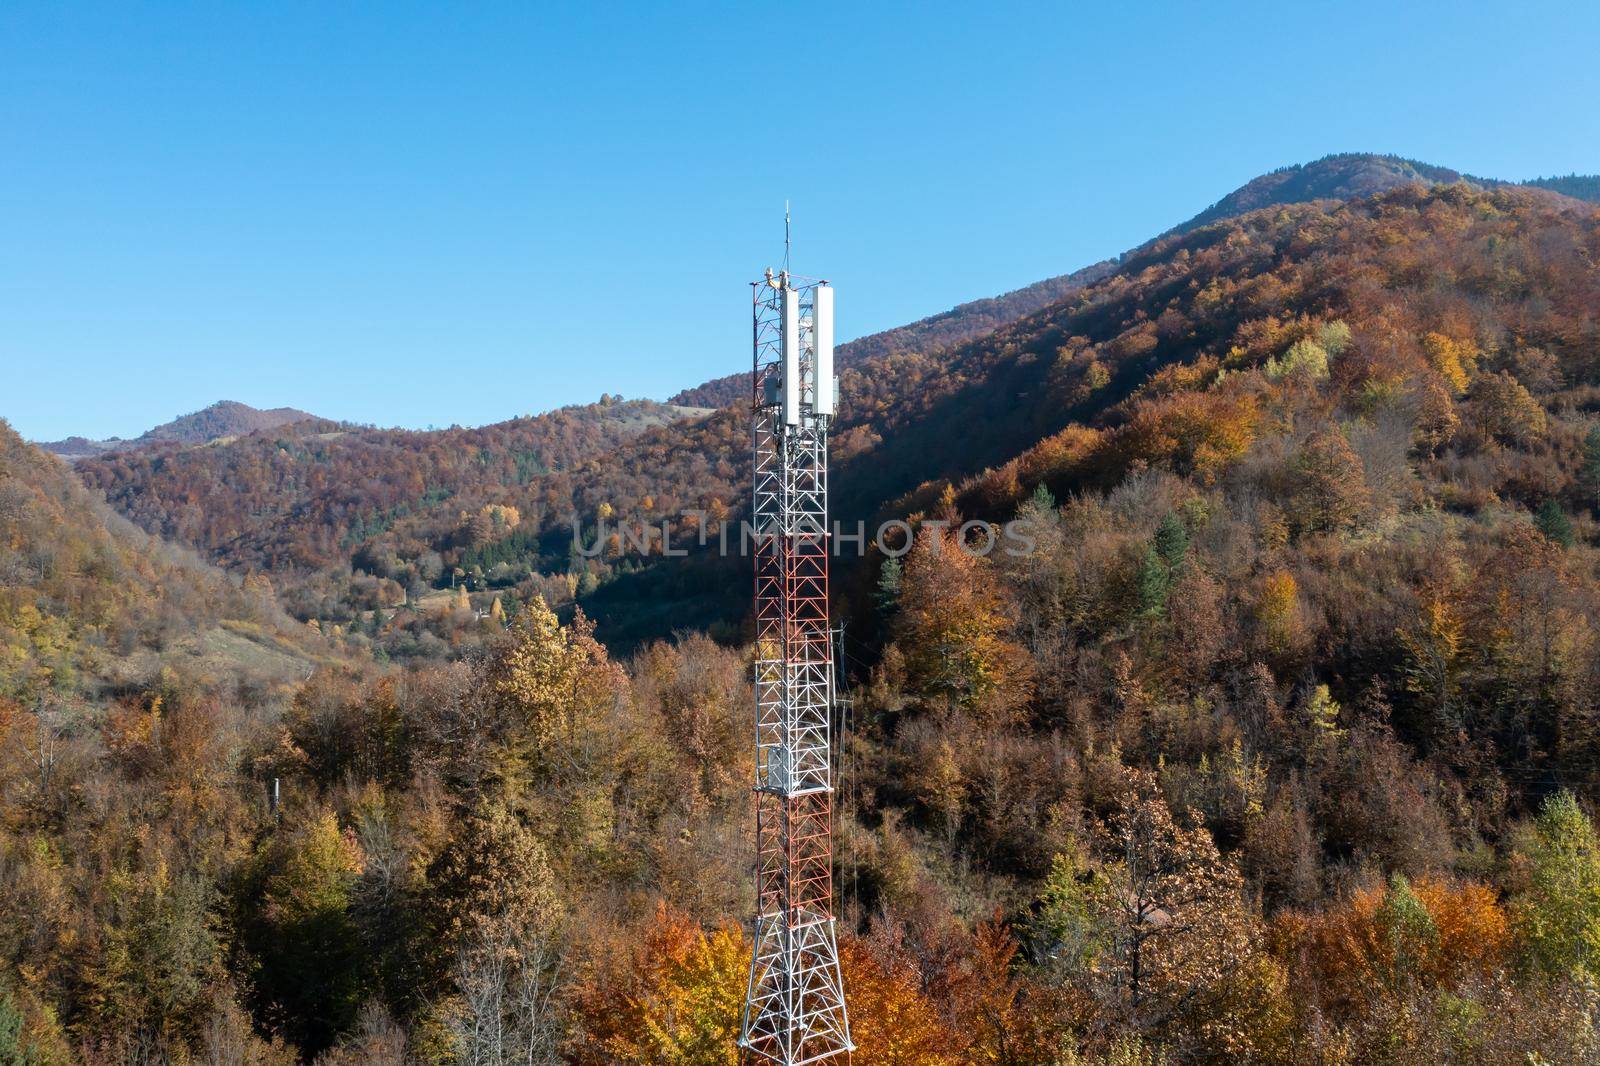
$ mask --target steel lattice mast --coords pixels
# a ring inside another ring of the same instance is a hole
[[[753,285],[753,379],[755,611],[757,906],[747,997],[741,1021],[740,1045],[758,1059],[791,1066],[830,1060],[853,1051],[839,967],[832,884],[832,759],[830,727],[834,685],[828,590],[827,434],[836,401],[833,371],[833,289],[825,283],[796,278],[786,270]]]

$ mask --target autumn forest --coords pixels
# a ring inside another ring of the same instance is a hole
[[[1379,156],[1340,156],[1262,178],[1196,219],[1107,263],[844,346],[831,506],[846,527],[901,519],[920,534],[835,560],[835,615],[842,620],[835,873],[844,982],[859,1066],[1095,1066],[1600,1063],[1600,215],[1591,178],[1513,186]],[[750,559],[713,550],[750,508],[747,376],[686,389],[669,403],[617,397],[478,428],[388,430],[291,413],[235,426],[216,410],[195,429],[54,455],[0,424],[0,1064],[737,1064],[752,902]],[[974,553],[958,531],[968,520],[1026,523],[1031,551]]]

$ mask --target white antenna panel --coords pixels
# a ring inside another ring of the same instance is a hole
[[[783,376],[783,416],[785,424],[792,426],[798,425],[800,420],[800,320],[798,291],[786,285],[782,292],[782,349],[781,356]]]
[[[830,285],[820,284],[814,289],[814,323],[815,381],[813,409],[815,414],[830,416],[834,415],[836,399],[834,369],[834,292]]]

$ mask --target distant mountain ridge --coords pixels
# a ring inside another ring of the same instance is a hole
[[[519,497],[519,520],[540,518],[553,506],[555,522],[564,516],[571,471],[591,461],[606,461],[629,440],[710,414],[709,410],[604,395],[598,403],[572,406],[480,427],[431,430],[385,429],[319,420],[302,421],[267,432],[220,438],[210,448],[160,441],[80,458],[75,467],[80,479],[147,532],[193,547],[236,572],[310,570],[343,563],[354,547],[385,533],[427,543],[462,531],[463,514]],[[554,485],[548,499],[521,495],[534,484]],[[631,476],[645,484],[648,464]]]
[[[1397,156],[1365,153],[1339,153],[1309,163],[1287,166],[1251,180],[1192,218],[1168,231],[1164,236],[1185,234],[1215,221],[1236,217],[1266,207],[1328,199],[1347,200],[1377,195],[1414,182],[1429,184],[1452,184],[1459,182],[1486,188],[1510,183],[1471,176],[1452,169]]]
[[[1235,218],[1261,208],[1328,200],[1352,200],[1382,194],[1411,183],[1448,184],[1462,182],[1480,189],[1522,184],[1593,202],[1600,202],[1600,175],[1539,178],[1519,183],[1472,176],[1453,169],[1398,156],[1369,153],[1338,153],[1307,163],[1284,167],[1249,181],[1197,215],[1123,255],[992,298],[969,302],[917,322],[841,344],[835,358],[840,369],[856,366],[870,358],[900,352],[929,353],[964,343],[1013,323],[1113,274],[1122,262],[1164,237],[1184,235],[1214,222]],[[712,380],[677,394],[668,402],[718,407],[744,399],[749,389],[748,372],[739,372]]]
[[[1522,184],[1544,189],[1589,202],[1600,203],[1600,175],[1586,175],[1571,174],[1564,176],[1531,179]]]
[[[317,419],[315,415],[293,408],[258,409],[240,402],[223,400],[158,426],[131,440],[116,438],[100,441],[74,436],[59,441],[38,443],[39,447],[71,461],[108,452],[157,443],[201,444],[220,439]]]

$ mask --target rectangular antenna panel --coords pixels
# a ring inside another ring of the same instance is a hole
[[[814,335],[815,363],[814,414],[832,416],[835,410],[836,391],[833,367],[834,343],[834,293],[831,286],[823,284],[814,289]]]
[[[783,418],[787,425],[798,425],[800,420],[800,331],[799,292],[786,286],[782,291],[782,349],[781,354],[783,377]]]

